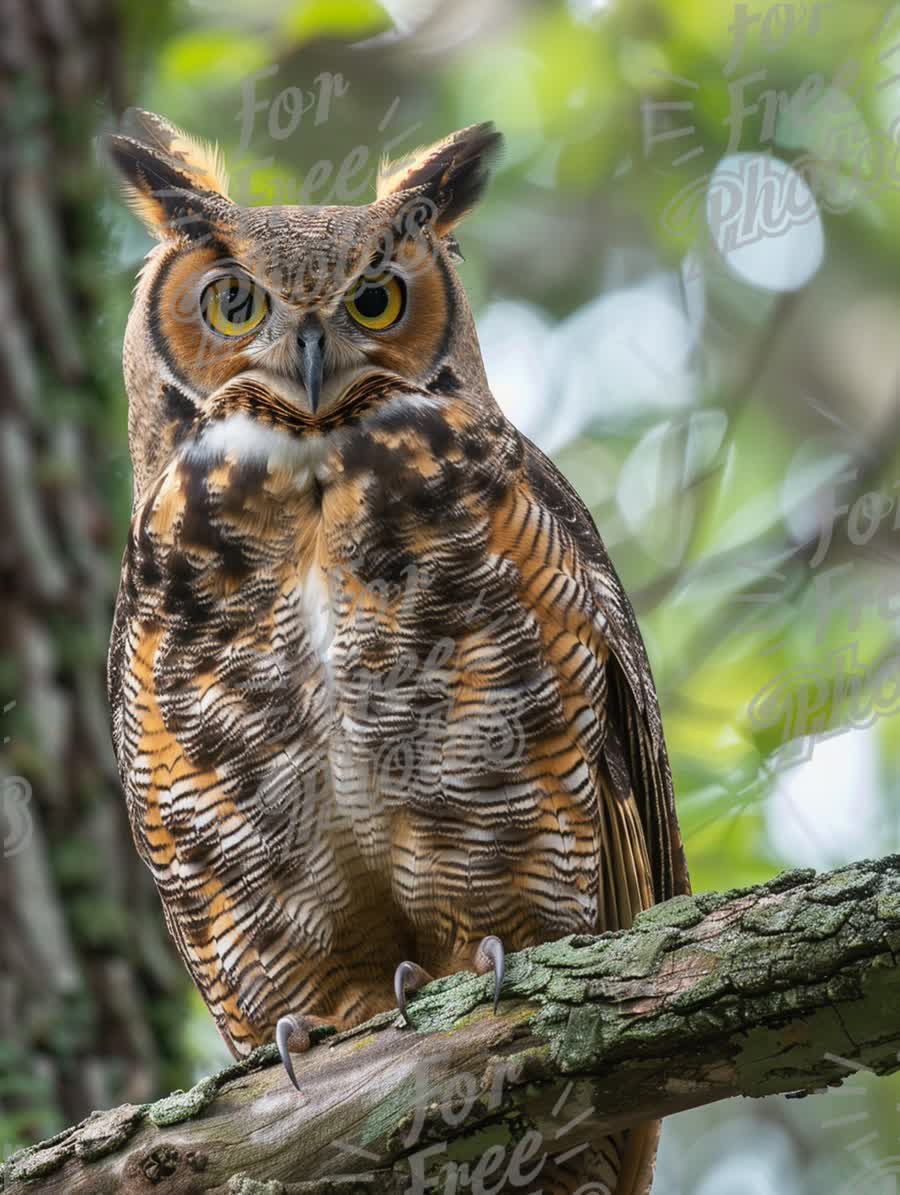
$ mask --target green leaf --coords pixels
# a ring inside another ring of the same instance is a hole
[[[231,85],[242,76],[257,71],[269,61],[269,49],[263,40],[245,34],[214,32],[190,32],[172,39],[163,50],[160,62],[160,75],[166,84],[190,84],[202,86]]]
[[[381,5],[371,0],[346,0],[338,5],[331,0],[304,0],[289,11],[283,25],[284,32],[290,37],[298,41],[306,41],[321,36],[336,35],[351,36],[363,33],[372,34],[390,29],[392,25],[390,18]]]

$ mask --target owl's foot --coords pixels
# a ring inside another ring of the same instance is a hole
[[[413,993],[418,991],[428,983],[432,981],[432,976],[415,962],[405,961],[399,964],[394,975],[394,990],[398,1008],[407,1025],[411,1027],[411,1023],[407,1012],[406,997],[407,992]]]
[[[492,972],[494,976],[494,1013],[497,1014],[505,970],[505,951],[501,940],[496,935],[488,935],[481,940],[476,950],[474,958],[474,968],[477,974],[482,975]],[[403,961],[397,968],[394,975],[394,990],[398,1008],[407,1025],[411,1026],[406,1000],[407,993],[415,993],[432,980],[432,976],[419,965],[410,961]]]
[[[474,968],[477,974],[482,975],[492,971],[494,975],[494,994],[493,1011],[497,1014],[505,968],[505,951],[501,940],[496,935],[488,935],[481,940],[475,954],[474,963]]]
[[[275,1038],[281,1060],[292,1084],[296,1090],[300,1090],[295,1074],[291,1058],[291,1052],[302,1053],[308,1051],[311,1045],[310,1032],[313,1028],[335,1025],[334,1019],[311,1015],[292,1015],[280,1017],[276,1025]]]

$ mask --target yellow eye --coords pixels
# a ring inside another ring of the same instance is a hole
[[[230,337],[244,336],[258,327],[268,312],[268,298],[265,292],[248,278],[237,275],[232,275],[216,279],[205,288],[201,297],[201,311],[207,324],[218,333]]]
[[[374,278],[364,280],[356,292],[345,303],[346,309],[354,320],[364,328],[379,331],[389,328],[399,320],[404,310],[406,293],[404,283],[395,275],[386,273]]]

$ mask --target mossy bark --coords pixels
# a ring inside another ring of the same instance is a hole
[[[790,872],[759,888],[675,899],[643,913],[630,931],[593,937],[570,937],[511,957],[498,1016],[489,1007],[491,979],[463,973],[435,982],[411,1002],[412,1031],[386,1013],[347,1034],[323,1040],[296,1062],[302,1096],[291,1088],[271,1047],[183,1092],[151,1104],[98,1113],[81,1125],[12,1159],[4,1171],[6,1193],[113,1193],[288,1195],[343,1192],[510,1191],[540,1183],[540,1166],[603,1131],[721,1099],[816,1090],[842,1080],[851,1062],[885,1074],[897,1068],[900,1043],[900,856],[857,864],[817,878],[812,872]]]

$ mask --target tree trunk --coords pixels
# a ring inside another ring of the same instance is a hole
[[[105,428],[124,425],[120,373],[109,366],[118,349],[102,339],[119,335],[101,322],[104,299],[116,281],[98,267],[105,233],[97,217],[106,182],[94,158],[92,139],[103,102],[117,108],[122,97],[117,82],[126,46],[112,0],[45,3],[40,0],[5,0],[0,31],[2,149],[0,153],[0,504],[0,841],[0,943],[0,1144],[6,1154],[14,1141],[33,1139],[96,1107],[127,1099],[140,1101],[181,1075],[176,1034],[187,985],[168,942],[150,877],[135,856],[111,749],[103,674],[116,572],[104,487],[114,464]],[[145,19],[122,10],[125,21]]]
[[[301,1096],[289,1084],[272,1046],[193,1087],[149,1105],[117,1107],[10,1161],[4,1174],[6,1195],[138,1195],[153,1188],[157,1195],[328,1195],[523,1191],[538,1187],[544,1158],[571,1152],[599,1133],[729,1097],[811,1092],[863,1068],[885,1074],[897,1068],[900,1043],[900,861],[900,856],[856,865],[817,878],[810,872],[792,872],[753,890],[677,898],[642,913],[631,930],[595,938],[571,937],[510,957],[499,1015],[490,1013],[493,978],[461,973],[432,984],[409,1003],[415,1033],[390,1012],[314,1048],[296,1063]]]

